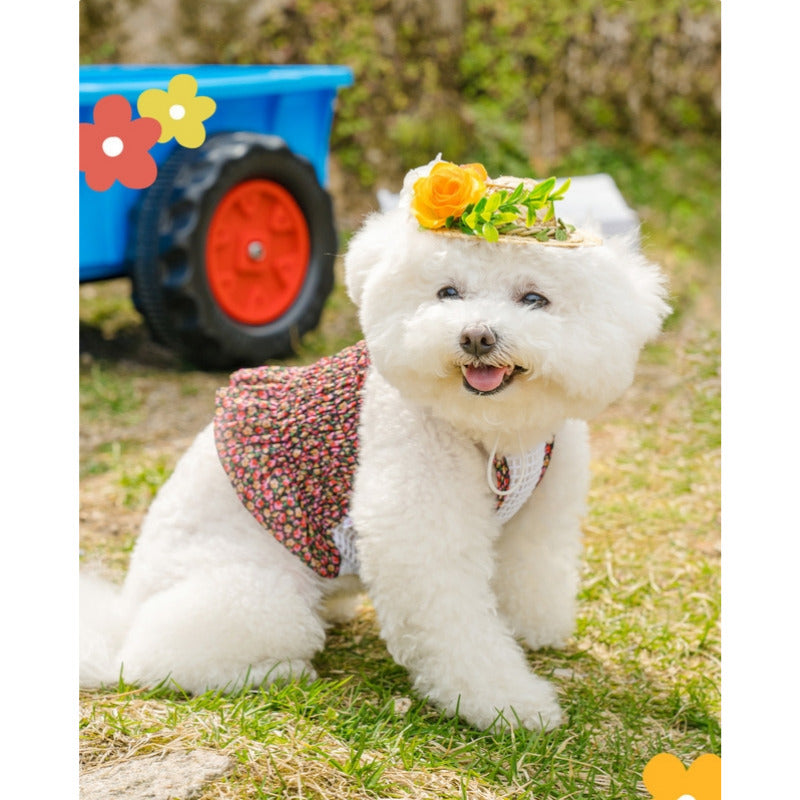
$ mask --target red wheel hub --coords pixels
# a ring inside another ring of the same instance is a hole
[[[224,313],[238,322],[249,325],[262,325],[277,319],[289,309],[299,294],[306,276],[310,254],[310,236],[305,216],[291,194],[281,185],[267,179],[252,179],[239,184],[224,195],[214,212],[209,224],[206,242],[206,271],[212,295]]]

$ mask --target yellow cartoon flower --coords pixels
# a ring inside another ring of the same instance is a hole
[[[721,800],[721,759],[713,754],[705,754],[698,757],[687,769],[676,756],[666,753],[661,753],[650,760],[643,771],[643,781],[653,800]]]
[[[197,148],[205,142],[206,134],[203,122],[215,112],[216,104],[214,100],[205,96],[197,96],[197,82],[190,74],[178,74],[171,79],[166,92],[159,89],[148,89],[141,93],[137,102],[137,108],[141,116],[156,119],[161,125],[162,132],[158,141],[163,144],[174,137],[179,144],[188,148]]]

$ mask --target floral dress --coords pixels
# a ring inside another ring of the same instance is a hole
[[[358,455],[358,432],[363,386],[370,360],[364,341],[359,343],[306,367],[260,367],[239,370],[232,375],[229,385],[217,391],[214,433],[219,458],[241,502],[261,525],[323,578],[358,572],[354,532],[348,516],[349,502]],[[496,457],[493,467],[498,490],[513,492],[497,496],[497,511],[503,521],[519,508],[544,475],[553,442],[541,445],[525,462],[524,472],[528,479],[516,480],[514,461]],[[513,490],[517,483],[525,496]]]

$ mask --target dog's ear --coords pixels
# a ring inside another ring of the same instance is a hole
[[[360,229],[351,239],[344,257],[346,289],[350,298],[357,307],[361,306],[363,291],[369,273],[375,267],[386,252],[387,246],[388,212],[371,214]]]
[[[668,302],[668,287],[666,277],[657,265],[649,261],[641,252],[637,243],[630,237],[614,237],[608,243],[610,249],[625,266],[633,292],[633,300],[626,308],[626,314],[630,317],[631,333],[639,338],[642,345],[654,340],[660,332],[663,322],[672,310]]]

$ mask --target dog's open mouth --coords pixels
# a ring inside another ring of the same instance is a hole
[[[509,366],[495,366],[477,363],[478,364],[462,365],[463,384],[465,389],[476,394],[485,395],[495,394],[506,387],[517,373],[523,370],[519,367]]]

